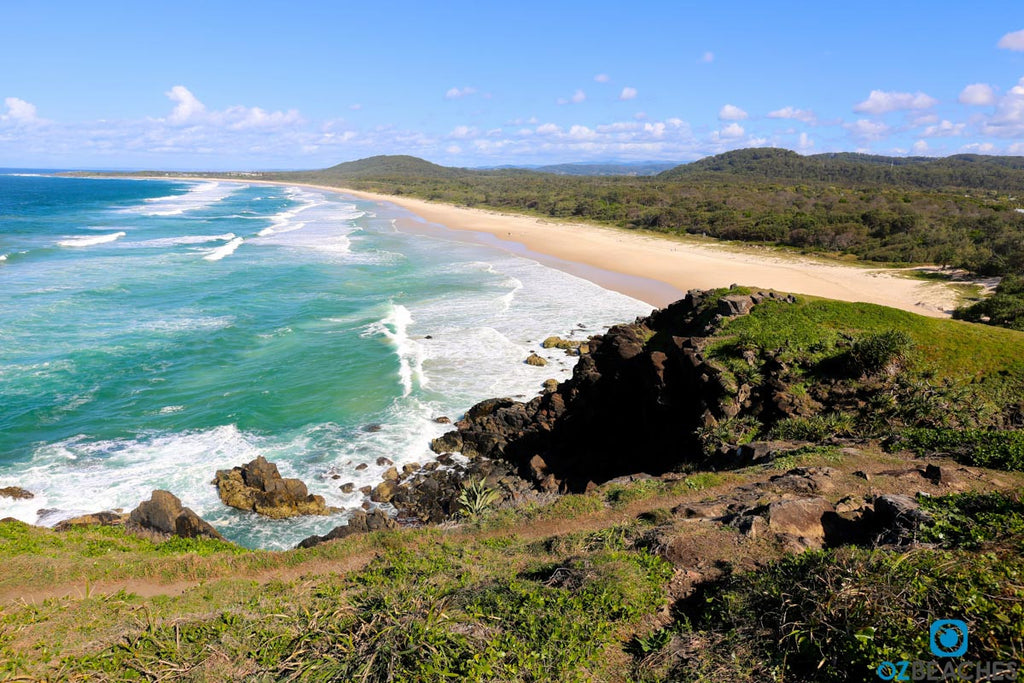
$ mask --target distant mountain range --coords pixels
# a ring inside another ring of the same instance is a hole
[[[752,148],[732,151],[693,162],[677,165],[666,162],[609,163],[569,163],[528,168],[508,167],[485,169],[467,169],[441,166],[413,156],[399,155],[377,156],[339,164],[321,171],[301,172],[286,175],[314,174],[324,180],[362,179],[392,177],[416,177],[426,179],[454,179],[487,176],[528,175],[545,174],[581,176],[649,176],[658,180],[694,180],[700,177],[735,177],[760,181],[845,184],[884,184],[928,189],[956,187],[1024,192],[1024,157],[992,156],[963,154],[942,158],[916,157],[896,157],[851,153],[833,153],[804,156],[789,150],[774,148]]]

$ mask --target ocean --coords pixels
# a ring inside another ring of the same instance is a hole
[[[216,470],[240,465],[260,455],[278,464],[283,476],[298,477],[331,505],[354,510],[365,497],[341,492],[341,484],[375,485],[386,467],[376,463],[382,455],[398,465],[432,459],[428,441],[448,429],[434,418],[456,418],[475,402],[493,396],[531,397],[546,378],[568,378],[575,359],[538,346],[550,334],[580,339],[650,312],[651,306],[501,249],[427,233],[399,231],[395,222],[412,215],[395,206],[307,188],[198,181],[70,178],[28,174],[0,174],[0,487],[17,485],[36,494],[27,501],[0,497],[0,515],[46,526],[83,513],[134,507],[158,488],[170,490],[232,541],[253,548],[282,549],[344,522],[346,514],[275,521],[224,507],[211,483]],[[523,363],[531,351],[551,360],[545,368]]]

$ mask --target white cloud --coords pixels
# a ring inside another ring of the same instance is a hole
[[[188,89],[181,85],[176,85],[164,94],[177,104],[168,118],[170,122],[178,124],[185,123],[199,119],[206,113],[206,107]]]
[[[941,123],[929,126],[921,133],[921,137],[944,137],[959,136],[963,135],[966,125],[965,123],[957,123],[955,124],[948,120],[942,120]]]
[[[576,104],[583,103],[586,99],[586,93],[581,89],[577,89],[570,98],[559,98],[556,104],[563,105],[571,103]]]
[[[923,155],[927,153],[929,149],[928,143],[924,140],[917,140],[912,146],[912,150],[915,154],[919,155]]]
[[[547,123],[541,125],[536,128],[536,133],[542,135],[551,135],[561,133],[561,128],[555,124],[551,123]]]
[[[895,111],[927,109],[937,104],[937,100],[920,91],[912,93],[872,90],[867,99],[854,107],[854,112],[878,115]]]
[[[805,123],[812,124],[817,123],[817,118],[813,111],[795,108],[791,106],[787,106],[783,108],[767,113],[769,118],[787,119],[797,120]]]
[[[974,83],[966,86],[960,94],[958,99],[959,103],[976,106],[984,106],[994,104],[996,100],[994,89],[990,85],[983,83]]]
[[[736,121],[748,118],[747,112],[740,108],[731,104],[725,104],[720,110],[718,114],[718,119],[726,121]]]
[[[856,138],[862,140],[878,140],[882,138],[890,132],[890,127],[882,122],[878,122],[865,119],[860,119],[854,123],[844,124],[844,127]]]
[[[596,133],[586,126],[580,125],[572,125],[568,133],[569,137],[576,140],[592,140],[596,138]]]
[[[714,53],[710,51],[705,51],[701,57],[698,61],[701,63],[712,63],[714,60]]]
[[[619,99],[624,101],[627,100],[631,100],[637,97],[638,93],[637,89],[628,86],[623,88],[620,94]]]
[[[477,90],[469,85],[462,88],[453,87],[446,91],[445,96],[446,99],[457,99],[475,94]]]
[[[10,121],[15,123],[26,124],[40,121],[37,116],[37,110],[36,106],[26,101],[16,97],[7,97],[3,100],[7,110],[5,114],[0,115],[0,121]]]
[[[916,127],[934,124],[939,122],[939,117],[934,114],[927,114],[914,117],[910,122],[910,125]]]
[[[1024,154],[1024,143],[1018,142],[1010,145],[1006,150],[1009,154],[1016,155],[1020,155]]]
[[[798,141],[797,146],[799,150],[804,151],[811,150],[814,146],[814,141],[810,138],[806,132],[801,132]]]
[[[462,148],[457,145],[451,145],[445,148],[446,154],[455,155],[462,153]]]
[[[463,139],[477,136],[479,133],[476,128],[463,125],[455,127],[450,134],[450,137],[457,139]]]
[[[600,83],[606,83],[610,81],[609,75],[604,73],[599,74],[595,75],[593,80]]]
[[[1024,30],[1020,30],[1014,32],[1008,33],[1001,38],[997,44],[998,48],[1011,50],[1014,51],[1024,51]]]
[[[719,132],[720,137],[732,139],[741,137],[744,135],[745,131],[743,127],[737,123],[732,123],[722,128]]]
[[[995,151],[995,146],[991,143],[971,143],[961,147],[961,151],[966,152],[987,154]]]
[[[997,102],[995,113],[983,126],[983,131],[987,134],[1002,137],[1017,137],[1024,136],[1024,78],[1021,78],[1016,86],[1010,89],[1010,91]]]
[[[362,109],[363,107],[364,106],[360,103],[356,103],[349,105],[349,109],[354,111],[358,111]]]

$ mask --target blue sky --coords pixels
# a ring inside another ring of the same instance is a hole
[[[653,160],[686,161],[735,148],[772,145],[807,153],[845,151],[938,156],[961,152],[1024,155],[1024,9],[1019,2],[773,2],[743,3],[635,2],[373,2],[51,2],[0,3],[0,167],[224,169],[315,168],[376,154],[410,154],[448,165],[538,164],[593,160]]]

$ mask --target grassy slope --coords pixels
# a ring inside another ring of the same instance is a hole
[[[227,680],[250,676],[323,680],[578,680],[856,680],[876,658],[919,653],[921,628],[931,618],[962,614],[974,623],[1008,614],[980,642],[992,656],[1020,653],[1024,645],[1020,614],[1024,512],[1012,501],[996,509],[950,503],[957,514],[941,521],[933,537],[947,549],[914,551],[841,549],[775,561],[781,549],[726,528],[709,529],[674,518],[668,509],[768,477],[780,467],[826,465],[842,472],[844,485],[830,497],[867,495],[883,484],[851,476],[854,470],[881,471],[905,464],[905,456],[866,447],[855,456],[832,447],[798,451],[771,465],[727,474],[695,473],[672,480],[610,485],[588,495],[560,497],[548,506],[502,509],[461,527],[380,533],[284,553],[244,551],[213,542],[153,542],[107,528],[57,532],[0,522],[0,675],[80,680],[158,679]],[[913,339],[916,357],[908,372],[975,388],[975,396],[1005,410],[1008,390],[1024,380],[1024,334],[952,321],[936,321],[880,307],[803,298],[796,304],[765,304],[723,329],[717,356],[727,359],[743,344],[788,352],[794,366],[844,353],[850,338],[896,328]],[[675,547],[692,548],[681,562],[734,568],[667,611],[668,597],[691,570],[662,559]],[[976,481],[975,487],[1023,490],[1024,474],[998,473]],[[898,484],[911,494],[924,483]],[[943,580],[955,566],[955,581]]]

